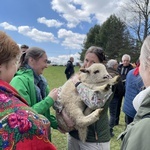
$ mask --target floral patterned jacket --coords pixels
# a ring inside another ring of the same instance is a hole
[[[1,80],[0,81],[0,149],[3,150],[17,149],[18,150],[32,150],[30,149],[42,150],[49,149],[54,150],[56,149],[54,145],[50,142],[48,138],[50,133],[50,122],[44,116],[40,115],[33,110],[29,107],[24,99],[19,96],[16,90],[7,83]]]

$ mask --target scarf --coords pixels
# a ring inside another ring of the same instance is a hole
[[[0,80],[0,89],[7,92],[11,93],[24,103],[27,105],[28,105],[25,99],[23,99],[15,89],[8,83],[6,81]]]
[[[31,69],[33,71],[34,81],[35,88],[36,92],[36,96],[37,102],[41,101],[42,99],[46,97],[46,93],[47,83],[46,79],[41,75],[37,75],[33,69],[33,68],[30,67],[30,66],[26,64],[25,67],[27,69]]]

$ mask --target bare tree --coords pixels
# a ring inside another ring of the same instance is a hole
[[[139,44],[141,45],[143,41],[150,32],[150,5],[149,0],[129,0],[127,1],[129,2],[124,5],[122,5],[122,9],[121,11],[124,16],[122,14],[122,19],[126,22],[127,26],[130,28],[131,32],[134,36],[137,41],[138,39]]]

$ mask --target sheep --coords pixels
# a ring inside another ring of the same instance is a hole
[[[63,86],[59,88],[58,99],[54,104],[54,107],[56,111],[56,115],[58,122],[60,128],[67,132],[68,132],[74,129],[78,130],[80,140],[84,142],[85,142],[87,134],[87,127],[92,124],[98,120],[100,116],[100,112],[104,109],[98,108],[94,110],[92,110],[85,105],[77,91],[74,84],[70,78],[69,80],[67,80]],[[79,73],[79,77],[80,81],[92,90],[97,91],[101,97],[101,103],[104,105],[107,99],[105,96],[110,96],[112,92],[111,89],[111,85],[115,84],[118,80],[120,76],[116,76],[113,78],[111,78],[107,71],[105,66],[104,65],[99,63],[95,63],[88,68],[81,68]],[[71,119],[74,123],[74,126],[72,127],[67,126],[67,125],[62,118],[62,114],[60,113],[62,109],[64,109],[66,113]]]

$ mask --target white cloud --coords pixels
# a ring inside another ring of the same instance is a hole
[[[52,65],[53,64],[62,65],[66,65],[68,60],[69,60],[70,57],[74,57],[74,66],[77,62],[80,63],[81,63],[80,58],[80,56],[77,52],[76,54],[66,55],[60,55],[57,57],[50,57],[47,59],[51,60]]]
[[[103,23],[111,14],[115,14],[121,9],[120,5],[123,4],[124,0],[119,1],[117,0],[104,0],[106,1],[98,0],[85,0],[87,1],[81,0],[52,0],[51,5],[52,5],[52,9],[61,15],[68,23],[68,27],[72,28],[75,27],[82,22],[90,22],[94,19],[98,20],[97,21],[97,23]],[[122,3],[120,2],[123,1]]]
[[[40,17],[42,18],[38,18],[37,20],[39,23],[43,23],[44,24],[48,27],[57,27],[55,28],[60,27],[64,24],[58,21],[59,20],[49,19],[49,20],[44,17]]]
[[[75,5],[71,2],[73,1],[59,0],[52,0],[51,5],[52,5],[52,9],[59,13],[60,13],[61,16],[66,20],[67,20],[68,24],[66,25],[71,28],[73,27],[77,27],[75,26],[77,25],[82,21],[91,22],[91,20],[89,16],[90,14],[89,12],[85,11],[82,9],[77,9]]]
[[[57,41],[56,39],[52,33],[48,32],[44,32],[36,29],[37,28],[32,28],[28,26],[19,26],[18,28],[18,32],[24,35],[29,37],[34,40],[38,42],[49,42],[50,41],[51,42],[58,43],[58,39]]]
[[[17,31],[17,27],[6,22],[2,22],[4,23],[0,23],[0,26],[7,30]]]
[[[62,38],[63,39],[62,46],[64,46],[69,49],[81,49],[81,47],[85,38],[86,38],[86,35],[85,34],[73,33],[71,30],[61,29],[58,31],[58,38]]]

